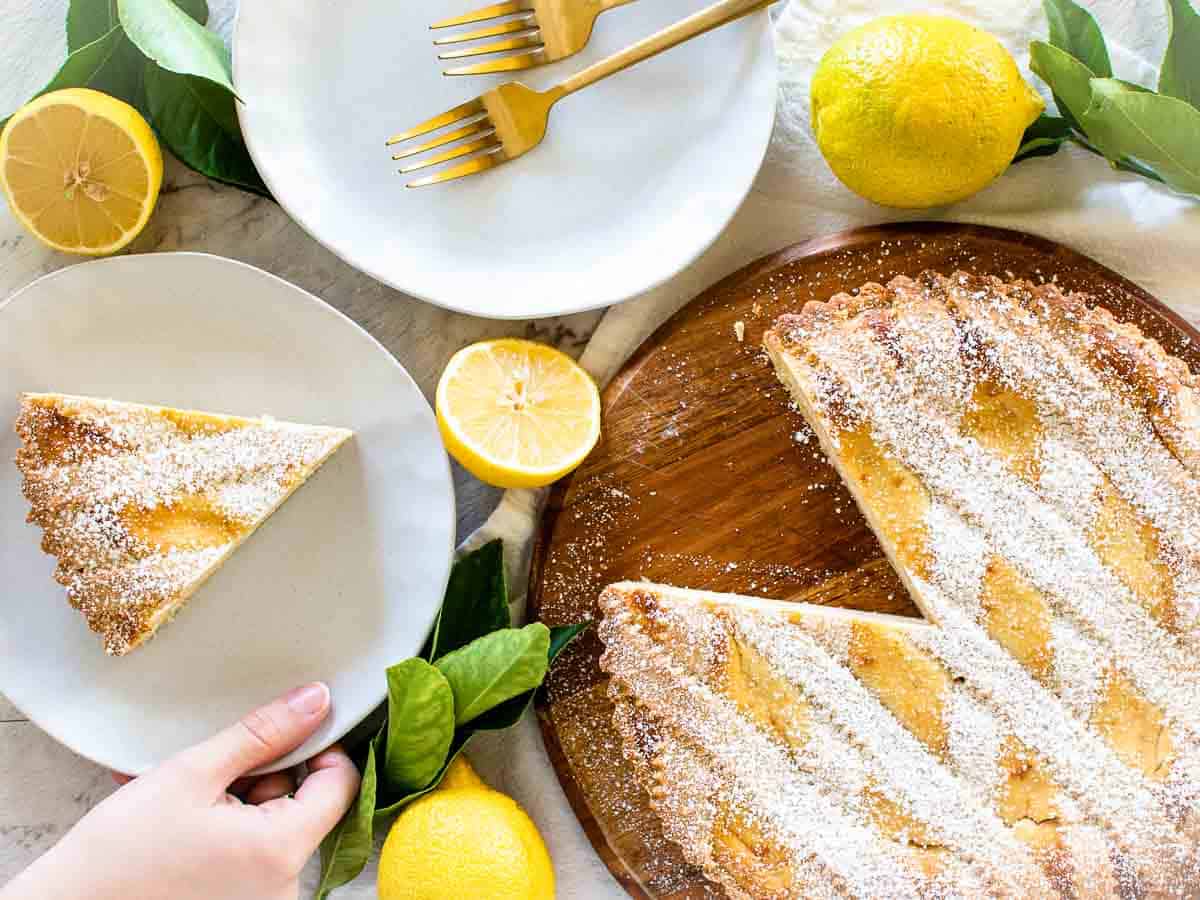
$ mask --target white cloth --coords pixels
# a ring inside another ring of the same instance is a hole
[[[583,355],[582,364],[603,384],[651,331],[711,282],[765,254],[804,239],[847,228],[890,220],[940,218],[1020,229],[1065,243],[1132,279],[1192,321],[1200,323],[1200,297],[1193,296],[1192,279],[1200,253],[1200,204],[1133,176],[1111,171],[1103,160],[1071,147],[1053,157],[1023,162],[971,200],[942,211],[904,213],[875,206],[853,195],[835,180],[814,145],[808,126],[808,85],[811,72],[825,50],[841,33],[878,15],[909,11],[939,12],[972,22],[998,36],[1020,62],[1029,83],[1045,88],[1027,68],[1029,40],[1046,34],[1041,6],[1033,0],[886,0],[794,0],[778,16],[776,30],[781,92],[777,124],[767,159],[749,198],[725,234],[705,256],[669,284],[607,312]],[[626,897],[598,859],[572,813],[545,752],[532,714],[509,732],[477,740],[467,753],[492,785],[513,795],[532,815],[548,842],[555,864],[560,899]],[[1151,84],[1165,44],[1166,22],[1161,5],[1144,0],[1083,0],[1095,11],[1109,40],[1118,76]],[[487,523],[463,545],[471,548],[496,536],[505,539],[516,597],[525,594],[531,534],[545,496],[540,491],[510,491]]]

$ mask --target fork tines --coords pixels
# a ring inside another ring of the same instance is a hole
[[[500,53],[510,54],[502,58],[467,66],[445,70],[445,75],[463,75],[486,74],[518,70],[542,64],[547,61],[544,56],[544,43],[531,0],[510,0],[437,22],[429,26],[434,30],[497,19],[506,19],[498,24],[456,33],[435,39],[433,43],[439,47],[497,37],[502,39],[440,53],[438,59],[448,60]]]
[[[423,142],[394,154],[393,160],[403,160],[444,147],[448,148],[401,167],[398,172],[404,174],[466,157],[463,162],[409,183],[406,187],[416,187],[448,181],[477,173],[507,161],[500,140],[481,100],[476,99],[429,119],[408,130],[391,137],[385,144],[391,146],[446,128],[451,129]]]

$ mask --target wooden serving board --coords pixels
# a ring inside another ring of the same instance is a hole
[[[647,339],[603,392],[603,431],[600,443],[580,469],[554,486],[534,546],[530,593],[531,613],[551,626],[595,618],[597,597],[604,586],[616,580],[641,578],[683,586],[918,616],[917,611],[800,415],[793,411],[760,346],[762,333],[779,315],[860,285],[929,269],[1056,281],[1065,289],[1085,291],[1200,371],[1200,333],[1138,287],[1086,257],[1050,241],[1012,231],[944,223],[909,223],[853,230],[802,243],[754,263],[702,293]],[[663,837],[658,822],[622,756],[598,659],[602,648],[593,628],[566,652],[539,697],[538,712],[549,755],[575,812],[604,862],[630,895],[639,898],[723,897]]]

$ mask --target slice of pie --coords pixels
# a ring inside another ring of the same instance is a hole
[[[618,729],[670,837],[732,897],[1200,897],[1200,467],[1195,378],[1178,359],[1086,299],[1043,286],[928,273],[862,289],[782,318],[764,339],[772,361],[926,617],[924,622],[634,583],[613,584],[603,595],[605,656]]]
[[[16,460],[31,509],[29,520],[43,529],[42,548],[59,560],[54,577],[66,587],[68,599],[102,638],[107,653],[122,656],[148,639],[253,532],[353,434],[350,430],[231,416],[59,394],[23,394],[15,429],[23,443]]]

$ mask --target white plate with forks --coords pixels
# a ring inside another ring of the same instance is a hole
[[[276,0],[241,3],[234,41],[234,67],[242,129],[256,165],[277,200],[311,235],[349,263],[407,294],[456,311],[492,318],[536,318],[601,307],[630,298],[666,281],[702,253],[719,235],[750,189],[767,147],[776,108],[776,66],[768,16],[764,10],[706,34],[566,98],[552,110],[546,140],[526,156],[475,177],[409,190],[385,139],[514,77],[540,90],[697,10],[697,0],[639,0],[600,15],[587,48],[566,60],[508,75],[445,77],[441,72],[453,63],[439,61],[429,24],[483,6],[486,0],[342,0],[315,5]]]

